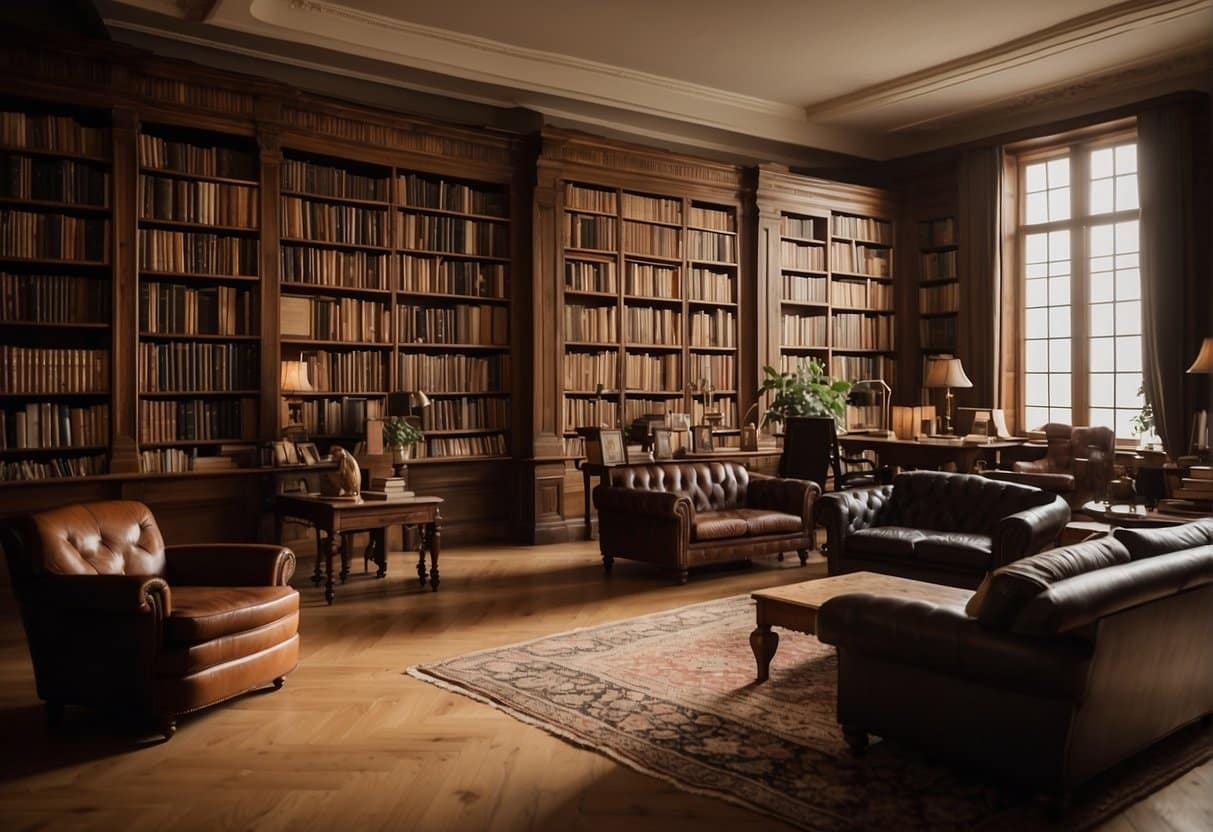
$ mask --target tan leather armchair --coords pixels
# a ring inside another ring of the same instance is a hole
[[[1090,500],[1102,498],[1110,480],[1115,454],[1115,435],[1110,427],[1074,427],[1059,423],[1048,423],[1044,428],[1047,444],[1046,456],[1039,460],[1015,462],[1011,471],[987,471],[986,476],[992,479],[1032,486],[1062,496],[1072,508],[1077,509]]]
[[[166,546],[149,508],[135,501],[106,501],[65,507],[24,517],[5,527],[1,539],[21,610],[34,668],[38,693],[45,703],[50,727],[58,727],[64,706],[75,705],[136,712],[150,717],[166,739],[174,734],[177,717],[260,687],[279,688],[298,660],[299,595],[288,583],[296,564],[292,550],[275,545],[237,544]]]

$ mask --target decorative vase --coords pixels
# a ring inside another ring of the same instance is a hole
[[[412,445],[396,445],[392,446],[392,453],[393,473],[395,477],[405,478],[407,473],[407,463],[411,457],[412,451]]]

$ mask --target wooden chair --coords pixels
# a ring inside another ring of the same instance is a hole
[[[779,476],[785,478],[807,479],[817,483],[825,491],[827,478],[833,474],[833,490],[876,485],[890,481],[886,469],[878,469],[874,462],[862,457],[842,457],[834,420],[826,417],[790,417],[785,421],[784,444],[779,466]],[[846,470],[851,467],[860,470]]]

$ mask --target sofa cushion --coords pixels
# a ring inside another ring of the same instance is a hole
[[[857,531],[848,536],[845,543],[848,555],[867,555],[912,557],[917,542],[925,538],[925,534],[917,529],[895,526],[878,526]]]
[[[1213,518],[1206,518],[1175,527],[1155,529],[1139,529],[1119,528],[1115,530],[1114,535],[1127,549],[1133,559],[1156,556],[1161,554],[1213,544]]]
[[[732,513],[745,520],[748,536],[755,536],[778,534],[792,534],[804,531],[804,523],[801,517],[791,514],[772,510],[758,509],[739,509]]]
[[[299,595],[291,586],[255,587],[199,587],[181,586],[172,588],[172,612],[166,623],[166,635],[169,641],[181,644],[195,644],[255,629],[297,612],[299,608]]]
[[[714,512],[698,512],[692,520],[691,539],[697,541],[726,539],[744,537],[747,533],[747,522],[736,511],[718,511]]]
[[[296,612],[257,628],[198,643],[168,643],[157,653],[155,667],[157,675],[171,677],[185,676],[205,670],[211,667],[251,656],[289,640],[298,630],[298,613]]]
[[[1040,553],[1000,567],[985,578],[966,606],[966,613],[986,626],[999,629],[1008,629],[1032,600],[1054,584],[1072,577],[1130,561],[1130,557],[1127,549],[1115,538],[1105,537]]]
[[[940,532],[927,530],[924,537],[914,545],[914,554],[917,559],[987,570],[991,564],[993,541],[988,535],[960,532]]]

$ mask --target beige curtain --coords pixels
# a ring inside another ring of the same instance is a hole
[[[1002,276],[1001,247],[1001,199],[1003,167],[1002,147],[989,147],[964,151],[959,168],[958,209],[960,300],[960,312],[957,328],[957,354],[974,386],[970,390],[954,390],[958,404],[977,407],[997,407],[1001,403],[999,390]]]

